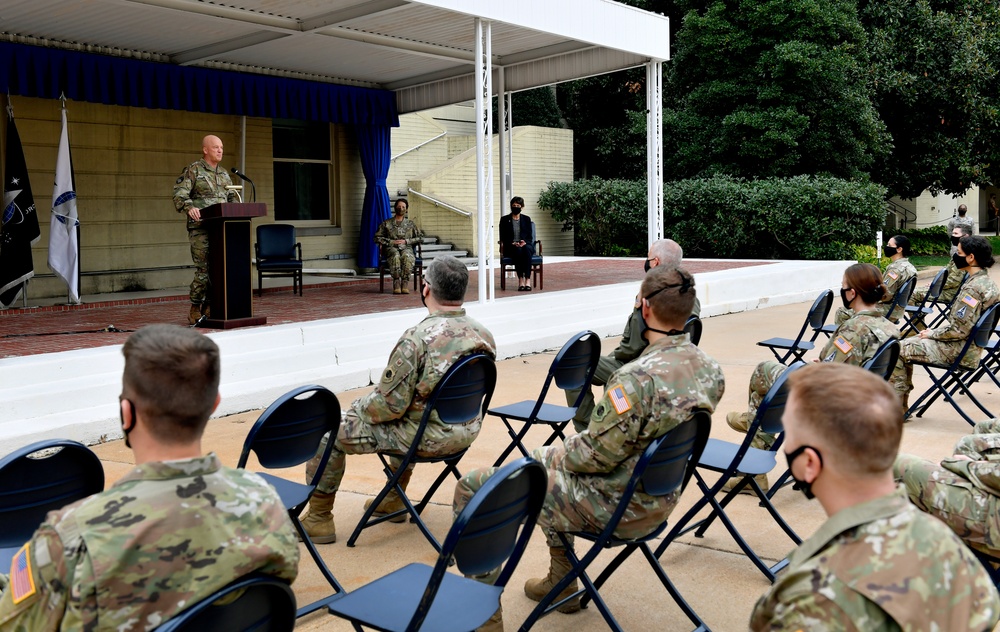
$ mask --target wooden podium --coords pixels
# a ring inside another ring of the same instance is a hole
[[[212,317],[203,321],[203,327],[225,329],[266,324],[266,317],[253,316],[251,253],[251,218],[266,216],[266,203],[220,203],[201,209],[202,221],[209,233],[209,270],[210,286],[208,290]]]

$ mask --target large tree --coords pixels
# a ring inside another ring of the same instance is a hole
[[[888,137],[871,101],[872,92],[865,37],[854,0],[693,0],[677,4],[687,8],[676,42],[676,53],[669,65],[664,126],[667,176],[677,178],[723,174],[747,177],[781,177],[810,174],[863,179],[877,158],[888,151]]]

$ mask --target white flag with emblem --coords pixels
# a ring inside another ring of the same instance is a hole
[[[66,108],[62,112],[62,128],[56,164],[54,192],[53,191],[48,260],[48,265],[68,286],[71,302],[80,302],[79,274],[79,247],[77,233],[79,222],[74,188],[70,150],[68,139]]]

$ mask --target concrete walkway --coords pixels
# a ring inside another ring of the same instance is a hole
[[[714,631],[744,631],[754,603],[770,584],[739,551],[722,526],[714,525],[702,540],[688,534],[663,555],[664,566],[682,593]],[[801,325],[810,302],[791,304],[706,318],[701,347],[722,364],[728,389],[714,417],[713,437],[736,441],[743,438],[725,425],[725,412],[745,409],[748,380],[755,364],[772,356],[755,341],[777,335],[793,335]],[[373,579],[413,561],[433,563],[434,552],[412,524],[385,524],[366,531],[353,549],[340,542],[320,547],[330,568],[349,591]],[[655,579],[642,557],[634,555],[601,591],[625,630],[687,631],[692,627]],[[950,454],[955,441],[970,428],[946,403],[938,403],[922,418],[906,425],[902,450],[936,460]],[[350,456],[343,488],[336,499],[337,526],[344,541],[361,515],[363,502],[378,492],[383,479],[376,456]],[[494,405],[501,405],[536,396],[555,350],[515,357],[501,361]],[[752,546],[771,562],[781,559],[793,545],[749,496],[733,501],[731,515]],[[515,630],[533,606],[520,589],[527,578],[544,575],[548,558],[544,540],[537,532],[502,598],[507,631]],[[235,465],[244,437],[259,413],[251,412],[211,420],[205,440],[205,449],[216,451],[227,465]],[[826,519],[819,504],[788,488],[778,493],[774,504],[804,539]],[[487,418],[482,433],[462,463],[463,470],[490,465],[508,441],[500,420]],[[553,614],[538,623],[535,630],[573,631],[606,629],[594,607],[573,615]],[[444,485],[424,514],[429,527],[441,539],[451,525],[451,485]],[[104,463],[109,481],[117,480],[129,469],[131,454],[119,440],[94,447]],[[326,588],[305,552],[294,588],[301,604],[323,596]],[[349,624],[324,613],[317,613],[299,623],[300,630],[350,630]],[[1000,393],[990,381],[976,385],[976,392],[991,410],[1000,410]],[[438,469],[425,466],[416,470],[411,487],[415,496],[431,482]],[[337,391],[344,407],[371,387]],[[694,487],[684,495],[673,516],[677,517],[697,499]],[[541,430],[527,435],[527,445],[537,445],[545,438]],[[294,479],[302,479],[302,467],[284,473]],[[618,338],[604,340],[605,353],[614,348]],[[917,376],[917,390],[931,384],[925,377]],[[548,400],[561,404],[562,393],[553,393]]]

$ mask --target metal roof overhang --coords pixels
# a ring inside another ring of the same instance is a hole
[[[5,0],[0,7],[0,39],[29,44],[61,47],[169,63],[283,76],[395,91],[399,112],[404,113],[469,100],[475,97],[475,18],[492,22],[492,58],[494,69],[504,67],[504,90],[512,92],[633,67],[669,57],[669,18],[606,0],[242,0],[226,2],[187,0]]]

